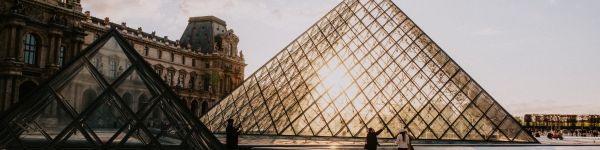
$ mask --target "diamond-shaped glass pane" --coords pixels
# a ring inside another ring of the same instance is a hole
[[[103,91],[100,85],[86,66],[83,66],[73,78],[60,90],[60,94],[63,96],[63,100],[67,102],[73,109],[78,112],[83,112],[91,104],[95,102],[98,97]]]
[[[90,57],[90,61],[95,67],[98,72],[103,75],[103,76],[107,82],[111,83],[117,79],[125,70],[131,66],[131,63],[125,54],[122,48],[116,40],[115,38],[110,38],[98,51],[94,56]]]
[[[92,112],[90,116],[84,121],[94,132],[101,140],[103,142],[107,142],[114,136],[117,131],[127,124],[128,120],[124,116],[120,106],[117,105],[112,98],[101,98],[101,103],[96,105],[92,108]]]
[[[137,71],[133,71],[115,90],[119,95],[123,101],[125,105],[129,107],[134,113],[137,113],[147,107],[148,107],[150,98],[154,97],[145,83],[138,74]]]
[[[31,140],[45,140],[47,135],[52,139],[56,137],[60,133],[71,123],[72,119],[63,106],[54,98],[51,97],[47,99],[50,102],[32,122],[26,123],[22,125],[25,129],[23,134],[21,134],[21,139],[26,141]]]
[[[179,133],[182,130],[177,126],[176,122],[171,122],[172,117],[165,114],[163,108],[165,107],[162,101],[159,101],[149,112],[145,120],[144,119],[144,124],[148,124],[147,127],[150,132],[157,141],[162,145],[180,145],[182,141],[182,137],[179,137]]]

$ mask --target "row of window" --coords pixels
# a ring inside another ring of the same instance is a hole
[[[40,41],[39,37],[33,34],[27,33],[27,35],[26,33],[23,40],[24,40],[23,44],[24,48],[24,63],[26,64],[30,64],[32,65],[37,63],[37,57],[38,51],[40,48]],[[59,67],[64,65],[66,48],[67,47],[63,46],[62,45],[59,49],[58,54],[58,63]]]
[[[147,45],[145,48],[144,46],[144,55],[147,57],[149,57],[150,49]],[[170,54],[170,58],[171,62],[175,62],[175,55],[172,51]],[[191,59],[191,66],[194,67],[198,64],[197,63],[196,59]],[[163,59],[163,55],[161,50],[158,50],[158,59]],[[186,63],[187,57],[183,56],[182,56],[181,62],[184,66]],[[211,66],[209,62],[207,62],[204,64],[205,68],[210,68]],[[236,71],[239,71],[238,67],[237,69],[236,67]],[[230,67],[232,66],[228,65],[230,69]]]
[[[149,55],[150,48],[146,46],[145,48],[144,46],[144,54],[147,58]],[[175,55],[172,51],[170,54],[170,58],[171,62],[175,62]],[[182,56],[181,63],[185,65],[186,63],[186,57],[184,56]],[[162,51],[159,50],[158,53],[158,59],[162,59]],[[195,67],[196,65],[196,59],[192,59],[192,63],[191,65]]]
[[[155,67],[155,70],[163,79],[169,86],[174,86],[178,87],[183,88],[195,89],[197,80],[197,76],[195,73],[191,73],[188,82],[189,82],[187,88],[185,85],[185,81],[186,73],[181,71],[180,72],[178,76],[177,80],[175,80],[175,74],[176,70],[168,70],[165,76],[161,76],[163,75],[163,68],[159,67]],[[203,75],[202,78],[202,84],[203,82],[202,89],[205,90],[209,90],[210,84],[210,79],[208,75]]]

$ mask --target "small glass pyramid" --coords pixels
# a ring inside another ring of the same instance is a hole
[[[98,148],[123,149],[224,149],[216,137],[183,105],[179,99],[120,34],[116,29],[111,29],[108,33],[91,45],[73,61],[51,78],[24,101],[15,108],[2,116],[0,132],[0,148],[15,149],[38,149],[42,148],[57,149],[94,149]]]
[[[213,132],[224,133],[226,120],[232,118],[241,123],[245,135],[273,135],[317,137],[365,137],[367,128],[385,129],[379,137],[392,138],[396,136],[401,128],[407,128],[410,134],[420,140],[459,142],[469,141],[480,142],[512,142],[537,143],[537,140],[524,130],[508,112],[504,109],[418,27],[391,0],[344,0],[315,24],[253,74],[238,88],[201,118]]]

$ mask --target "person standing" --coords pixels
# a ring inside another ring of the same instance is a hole
[[[241,126],[239,123],[237,127],[235,127],[233,126],[234,120],[232,119],[228,119],[227,121],[228,123],[226,129],[226,145],[227,149],[232,150],[238,149],[238,141],[239,131]]]
[[[397,146],[398,144],[398,150],[407,150],[411,149],[412,146],[411,146],[409,134],[408,136],[405,129],[400,129],[400,133],[398,135],[396,141]]]
[[[372,128],[368,128],[368,132],[365,147],[365,149],[370,150],[376,150],[378,145],[379,145],[377,138],[377,134],[378,135],[384,130],[382,129],[376,131]]]

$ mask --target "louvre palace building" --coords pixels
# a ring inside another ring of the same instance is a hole
[[[126,23],[112,23],[109,18],[99,18],[92,16],[89,11],[82,12],[81,0],[0,0],[0,112],[6,111],[31,91],[50,77],[92,43],[111,28],[116,28],[137,51],[178,95],[196,116],[200,116],[219,100],[241,84],[244,79],[244,56],[237,46],[239,40],[232,30],[228,29],[224,20],[211,16],[197,17],[191,17],[183,35],[177,40],[138,28],[128,27]],[[101,64],[98,71],[113,78],[131,64],[111,54],[95,57],[92,63]],[[101,93],[91,85],[81,84],[70,88],[69,95],[63,95],[71,100],[87,99]],[[123,97],[128,101],[135,102],[150,98],[133,89]]]

